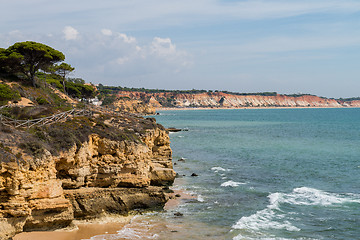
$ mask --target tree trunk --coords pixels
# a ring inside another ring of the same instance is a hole
[[[63,83],[64,93],[67,94],[66,92],[65,83],[65,76],[63,79]]]
[[[36,81],[35,76],[36,75],[32,74],[30,76],[31,82],[32,80],[33,87],[36,87]]]
[[[36,81],[35,76],[36,70],[34,66],[30,66],[30,72],[29,70],[30,78],[30,79],[33,85],[33,87],[36,87]]]

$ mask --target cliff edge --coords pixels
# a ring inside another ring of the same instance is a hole
[[[68,226],[75,219],[94,218],[106,213],[127,214],[130,210],[152,208],[162,206],[169,198],[163,187],[172,184],[175,177],[175,173],[172,167],[170,143],[168,134],[165,129],[151,118],[147,119],[129,114],[112,115],[101,112],[93,112],[92,117],[76,116],[48,125],[22,129],[0,125],[0,155],[1,159],[0,172],[0,239],[10,239],[17,233],[24,231],[49,230]]]
[[[118,91],[117,96],[119,97],[142,101],[150,107],[147,108],[208,108],[243,108],[252,107],[256,108],[261,107],[289,107],[293,108],[300,107],[319,107],[324,108],[328,107],[332,108],[337,107],[360,107],[360,100],[349,101],[338,99],[334,99],[305,94],[284,95],[270,92],[270,93],[239,94],[224,92],[206,92],[199,91],[196,93],[185,93],[178,91],[145,92],[131,91]]]

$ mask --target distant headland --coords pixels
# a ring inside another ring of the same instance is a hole
[[[302,107],[300,108],[313,107],[325,108],[328,107],[360,107],[360,98],[356,97],[354,98],[338,99],[322,97],[309,94],[279,94],[275,92],[243,93],[230,92],[226,91],[186,90],[165,90],[137,88],[115,87],[106,86],[99,84],[97,88],[100,94],[104,95],[105,102],[117,107],[125,109],[130,109],[133,104],[128,104],[131,102],[141,103],[145,105],[147,110],[151,112],[155,109],[174,108],[267,108],[269,107],[274,108],[278,107],[287,108],[291,108]]]

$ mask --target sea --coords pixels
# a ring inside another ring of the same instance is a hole
[[[145,213],[134,218],[133,221],[115,234],[96,236],[90,239],[185,239],[282,240],[298,239],[305,240],[324,239],[328,240],[335,239],[349,240],[360,239],[360,108],[306,108],[304,109],[225,109],[161,111],[155,116],[158,123],[166,127],[182,128],[182,131],[170,134],[174,168],[178,175],[172,188],[195,197],[180,201],[179,205],[170,210]]]

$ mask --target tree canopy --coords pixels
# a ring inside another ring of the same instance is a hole
[[[63,53],[48,46],[44,44],[31,41],[24,42],[18,42],[6,49],[0,49],[0,70],[10,72],[16,73],[20,72],[24,74],[31,81],[34,86],[36,85],[35,78],[35,73],[39,70],[47,70],[51,66],[58,62],[64,61],[65,57]]]
[[[54,65],[53,69],[55,73],[61,76],[63,80],[63,89],[65,94],[66,92],[65,86],[66,76],[76,69],[72,67],[72,66],[66,63],[62,63],[58,65]]]

